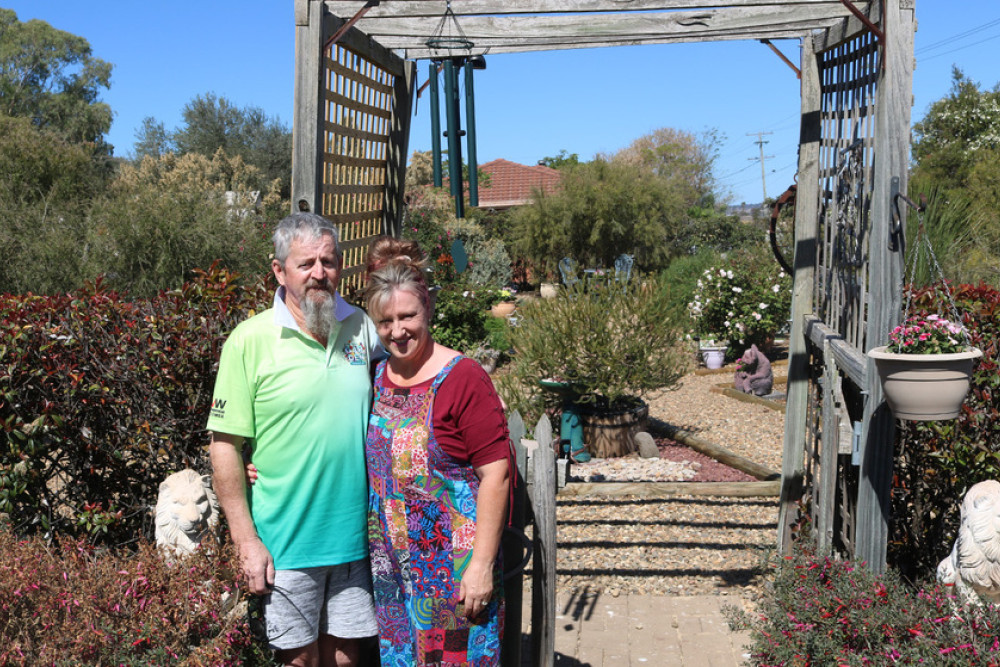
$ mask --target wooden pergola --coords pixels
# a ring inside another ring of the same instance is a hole
[[[347,276],[356,275],[371,235],[399,232],[416,59],[448,59],[456,51],[431,47],[457,39],[456,26],[471,46],[459,54],[497,54],[547,50],[735,40],[773,41],[794,39],[801,48],[800,64],[790,63],[801,78],[801,111],[797,203],[795,213],[794,279],[779,545],[787,549],[800,507],[807,507],[821,550],[839,549],[881,571],[885,566],[895,422],[883,402],[877,375],[864,353],[883,343],[900,317],[904,242],[892,221],[897,194],[906,192],[909,158],[915,0],[782,0],[452,0],[384,0],[380,1],[296,0],[296,79],[292,200],[340,223],[348,256]],[[905,206],[898,212],[905,229]]]

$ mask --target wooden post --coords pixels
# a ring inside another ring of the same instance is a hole
[[[805,317],[812,312],[819,208],[819,154],[821,134],[821,92],[818,61],[811,38],[803,39],[801,74],[801,112],[798,184],[795,213],[795,238],[793,287],[787,389],[778,543],[780,553],[787,553],[791,544],[792,527],[797,517],[797,506],[802,494],[805,474],[804,441],[806,434],[806,411],[809,394],[809,344],[805,330]]]
[[[510,511],[511,523],[510,528],[514,531],[519,531],[520,535],[508,530],[504,532],[502,543],[503,559],[505,573],[509,573],[524,559],[525,546],[519,536],[524,534],[527,496],[525,487],[526,479],[527,452],[522,441],[525,431],[524,423],[519,413],[515,411],[508,420],[508,427],[511,441],[516,457],[516,466],[513,480],[513,501]],[[523,596],[523,573],[505,576],[504,591],[506,610],[504,635],[502,640],[501,663],[503,667],[521,667],[522,604]]]
[[[532,665],[536,667],[554,667],[555,645],[556,541],[556,513],[555,502],[556,490],[555,455],[552,449],[552,428],[547,416],[543,415],[535,428],[535,438],[538,444],[530,461],[532,482],[529,493],[534,522],[533,547],[532,622]]]
[[[301,201],[310,211],[321,213],[322,197],[322,171],[324,144],[323,124],[325,119],[323,47],[323,19],[324,3],[320,0],[295,0],[295,68],[291,197],[291,210],[298,211]]]
[[[890,329],[899,322],[903,282],[903,244],[890,245],[890,231],[892,200],[896,192],[906,193],[910,144],[910,116],[912,97],[914,21],[913,0],[888,0],[885,4],[882,25],[885,42],[882,49],[883,65],[877,90],[872,204],[871,209],[872,232],[869,242],[869,282],[871,295],[866,332],[866,350],[886,343]],[[857,528],[855,557],[865,561],[874,573],[885,571],[889,523],[895,429],[894,418],[884,402],[874,363],[869,358],[866,373],[867,399],[865,403],[862,433],[862,456],[858,495]],[[905,206],[902,222],[905,229]]]
[[[816,514],[816,540],[819,553],[828,556],[832,549],[836,500],[837,463],[840,437],[839,416],[837,401],[837,384],[840,380],[839,371],[829,341],[824,341],[823,355],[825,366],[823,385],[822,431],[820,459],[820,469],[817,481],[818,488],[814,489],[813,498],[814,510]]]
[[[403,63],[404,75],[394,77],[392,114],[390,119],[391,127],[388,141],[386,185],[383,224],[383,234],[399,237],[402,231],[403,199],[404,195],[409,133],[416,73],[416,64],[412,60]]]

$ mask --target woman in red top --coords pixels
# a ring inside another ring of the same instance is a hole
[[[367,293],[368,312],[390,357],[378,365],[366,448],[369,476],[369,541],[382,665],[499,665],[503,618],[502,569],[499,553],[509,488],[510,448],[503,409],[488,374],[474,361],[433,341],[430,330],[431,302],[423,270],[423,254],[415,243],[383,238],[372,246]]]

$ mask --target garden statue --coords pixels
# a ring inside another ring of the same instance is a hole
[[[1000,603],[1000,482],[991,479],[975,484],[966,494],[961,505],[959,531],[951,554],[938,565],[937,578],[942,583],[955,586],[961,601],[977,601],[976,593],[992,603]]]
[[[773,373],[770,362],[764,354],[760,352],[756,345],[752,345],[749,349],[745,351],[738,363],[738,368],[735,374],[735,388],[743,392],[759,396],[764,396],[772,392],[773,384]]]
[[[201,475],[189,468],[169,475],[160,485],[155,512],[155,536],[157,545],[168,558],[184,556],[193,552],[207,532],[218,524],[219,512],[218,500],[210,485],[212,477]]]

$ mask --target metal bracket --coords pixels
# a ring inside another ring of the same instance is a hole
[[[795,72],[797,78],[801,80],[801,72],[799,68],[789,59],[775,46],[772,43],[769,39],[760,39],[759,41],[767,46],[784,62]]]

